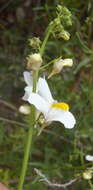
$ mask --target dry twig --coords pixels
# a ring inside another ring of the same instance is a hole
[[[61,184],[53,183],[47,179],[45,175],[40,172],[42,171],[39,171],[39,170],[35,168],[34,171],[35,169],[36,174],[42,178],[43,179],[39,180],[44,182],[49,186],[53,188],[58,187],[56,188],[60,188],[61,187],[65,189],[67,187],[71,185],[78,180],[76,179],[78,178],[73,179],[66,183],[65,184]]]

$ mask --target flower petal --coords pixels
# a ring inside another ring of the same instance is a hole
[[[43,78],[39,78],[38,85],[38,91],[39,95],[43,97],[44,99],[50,103],[53,103],[54,101],[54,100],[51,93],[48,85],[46,80]]]
[[[87,161],[92,161],[93,163],[93,156],[89,155],[86,155],[85,158]]]
[[[68,111],[64,111],[56,109],[52,109],[54,108],[50,109],[50,110],[47,115],[46,120],[47,121],[58,121],[62,123],[63,125],[64,123],[65,128],[69,128],[69,129],[73,128],[76,122],[75,118],[72,113]]]
[[[32,87],[31,86],[27,86],[24,88],[25,92],[24,96],[22,98],[23,100],[28,101],[28,99],[30,95],[32,92]]]
[[[33,82],[32,77],[30,72],[25,71],[23,74],[24,75],[24,79],[26,83],[28,86],[32,86],[33,84]]]
[[[32,104],[41,112],[45,115],[46,115],[49,110],[50,106],[50,104],[46,101],[39,95],[35,93],[31,93],[29,99],[28,97],[28,101],[31,105]]]

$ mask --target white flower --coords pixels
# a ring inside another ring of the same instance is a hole
[[[85,158],[88,162],[89,161],[93,162],[93,156],[89,155],[86,155]]]
[[[76,122],[74,117],[72,113],[69,110],[69,106],[65,103],[62,102],[58,103],[58,102],[54,100],[52,96],[49,88],[47,83],[45,79],[41,78],[39,78],[37,85],[37,93],[31,93],[32,91],[32,80],[30,85],[30,83],[31,77],[29,80],[29,76],[27,80],[27,75],[25,75],[25,80],[28,85],[28,89],[26,86],[25,91],[26,91],[25,96],[23,99],[28,101],[29,103],[34,105],[38,110],[44,114],[46,124],[48,122],[57,121],[61,122],[67,128],[73,128]]]

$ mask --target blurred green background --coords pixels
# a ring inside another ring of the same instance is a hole
[[[77,123],[74,129],[68,130],[58,123],[53,123],[43,132],[41,136],[34,138],[32,157],[28,167],[27,176],[24,187],[24,190],[32,189],[45,190],[52,189],[42,182],[39,182],[39,178],[34,171],[34,168],[37,168],[43,172],[51,182],[58,183],[65,183],[75,178],[80,177],[76,182],[66,188],[68,190],[73,190],[84,189],[88,190],[93,189],[92,180],[86,180],[81,176],[88,166],[92,166],[92,163],[88,163],[85,159],[85,155],[89,154],[93,155],[93,0],[88,0],[84,1],[78,0],[53,0],[55,1],[49,0],[15,0],[17,1],[9,0],[1,0],[0,3],[0,181],[12,188],[16,189],[21,168],[24,150],[25,139],[27,134],[27,125],[26,127],[24,116],[18,113],[19,106],[23,104],[22,98],[24,91],[25,84],[23,78],[23,71],[26,70],[26,57],[29,51],[28,39],[35,36],[43,39],[45,30],[48,24],[55,16],[56,6],[60,3],[67,7],[71,11],[72,15],[73,25],[67,29],[71,35],[70,41],[65,41],[61,39],[55,40],[51,37],[47,45],[45,60],[50,60],[60,56],[64,58],[72,58],[74,62],[73,68],[65,68],[60,74],[53,77],[48,81],[54,98],[58,100],[67,102],[70,106],[72,111],[76,118]],[[50,70],[45,73],[46,77],[50,72]],[[62,188],[53,188],[59,190],[64,189]]]

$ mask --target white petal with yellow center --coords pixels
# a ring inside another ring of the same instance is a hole
[[[24,75],[25,81],[27,84],[28,85],[25,89],[25,94],[23,98],[25,100],[29,102],[29,103],[34,105],[37,109],[38,110],[44,114],[45,120],[46,122],[57,121],[61,122],[65,127],[70,129],[73,128],[76,122],[76,121],[73,115],[69,110],[69,105],[63,102],[57,103],[53,98],[49,88],[46,80],[42,78],[39,78],[37,85],[36,93],[32,93],[32,87],[33,81],[31,76],[29,72],[24,72]]]
[[[69,105],[63,102],[59,102],[61,103],[56,103],[52,104],[52,108],[59,109],[66,111],[70,110],[69,109]]]
[[[31,95],[28,100],[28,102],[34,105],[38,110],[44,114],[45,118],[45,122],[58,121],[62,123],[63,125],[64,123],[65,128],[69,128],[69,129],[73,128],[76,122],[74,117],[72,113],[68,111],[66,111],[61,108],[61,109],[52,107],[53,104],[50,104],[46,101],[39,95],[34,93],[31,93]]]

